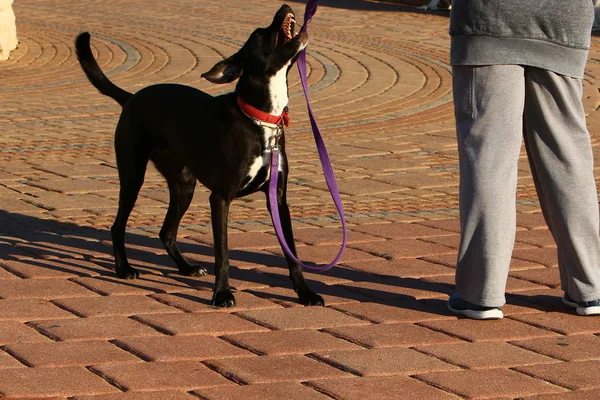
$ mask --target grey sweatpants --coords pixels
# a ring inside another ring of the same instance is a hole
[[[538,68],[515,65],[494,65],[478,67],[453,66],[453,84],[460,169],[460,209],[461,237],[456,274],[457,292],[462,299],[481,306],[499,307],[505,303],[505,289],[516,232],[516,195],[518,164],[521,144],[524,138],[533,177],[544,216],[557,244],[560,275],[562,288],[574,301],[588,301],[600,298],[600,246],[598,200],[594,176],[592,148],[582,103],[582,82],[578,79],[560,75]]]

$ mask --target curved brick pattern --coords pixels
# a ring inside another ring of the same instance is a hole
[[[131,264],[142,272],[141,279],[126,281],[115,278],[110,232],[117,208],[119,185],[112,136],[121,109],[89,84],[75,58],[72,39],[81,31],[92,32],[92,49],[104,71],[118,85],[133,92],[156,82],[180,82],[216,95],[233,89],[235,84],[213,85],[199,76],[217,62],[234,53],[256,26],[269,24],[280,0],[238,1],[144,0],[108,0],[100,2],[30,0],[14,3],[20,43],[0,68],[0,397],[101,400],[268,398],[352,400],[370,398],[450,399],[473,398],[552,400],[599,399],[596,378],[581,372],[597,368],[600,326],[598,318],[581,318],[561,303],[556,249],[543,218],[524,153],[519,165],[517,233],[504,320],[485,323],[456,318],[447,311],[445,301],[452,291],[458,241],[458,169],[448,57],[447,12],[421,12],[414,9],[428,0],[352,1],[322,2],[311,26],[307,58],[312,105],[326,139],[349,223],[348,247],[340,266],[325,274],[306,272],[308,284],[325,298],[327,308],[304,308],[298,303],[265,206],[265,196],[261,192],[233,202],[230,213],[231,281],[238,304],[235,308],[219,309],[210,306],[214,276],[208,189],[199,187],[179,229],[180,248],[186,256],[208,268],[208,276],[196,278],[181,277],[158,238],[170,196],[161,176],[151,164],[128,226],[127,249]],[[292,125],[286,132],[290,172],[288,196],[300,258],[314,262],[329,262],[340,248],[340,221],[327,190],[310,128],[298,74],[294,68],[289,75]],[[597,162],[600,124],[600,38],[594,36],[584,84],[584,101]],[[304,2],[291,2],[301,20]]]

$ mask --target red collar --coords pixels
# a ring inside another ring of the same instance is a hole
[[[262,111],[252,106],[246,102],[239,96],[237,98],[237,103],[243,113],[249,117],[258,121],[279,126],[283,125],[287,127],[289,126],[290,122],[289,112],[286,106],[283,112],[280,116],[273,115]]]

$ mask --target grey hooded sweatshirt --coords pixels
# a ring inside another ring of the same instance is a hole
[[[450,19],[451,51],[451,65],[492,65],[501,64],[524,65],[543,68],[562,75],[583,78],[585,66],[589,50],[593,17],[593,0],[454,0]]]

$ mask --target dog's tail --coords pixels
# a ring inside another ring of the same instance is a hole
[[[84,72],[91,83],[95,87],[103,94],[112,98],[122,106],[128,101],[132,94],[118,87],[108,79],[99,66],[92,53],[90,45],[90,34],[87,32],[83,32],[77,36],[75,43],[76,53],[80,64]]]

